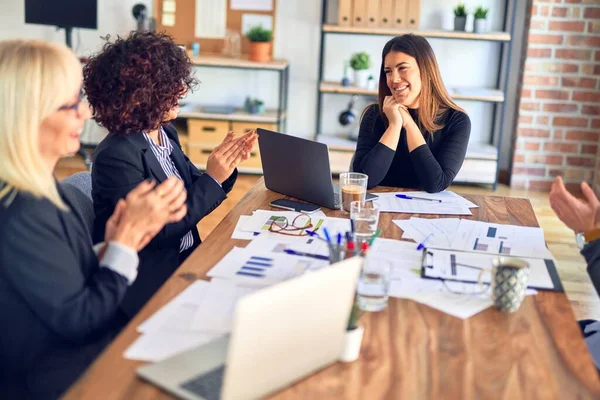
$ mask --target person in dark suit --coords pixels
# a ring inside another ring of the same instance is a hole
[[[125,199],[121,200],[107,220],[103,242],[94,247],[88,229],[71,196],[56,183],[53,172],[59,158],[76,153],[80,146],[79,137],[85,121],[92,114],[81,96],[82,71],[80,63],[72,52],[63,45],[34,41],[15,40],[0,42],[0,168],[0,327],[0,396],[4,399],[56,399],[77,379],[124,323],[118,308],[128,288],[137,277],[138,253],[166,223],[178,221],[187,213],[185,189],[177,179],[171,179],[155,188],[155,183],[144,182],[134,188]]]
[[[95,241],[103,237],[106,222],[118,201],[140,182],[150,178],[160,182],[174,175],[183,182],[188,193],[187,214],[181,221],[166,225],[151,243],[139,254],[140,260],[139,276],[127,293],[120,307],[128,317],[132,318],[187,257],[201,242],[196,225],[205,216],[219,206],[233,186],[237,177],[237,165],[248,158],[257,139],[253,131],[235,139],[231,131],[208,158],[206,173],[200,172],[182,151],[175,128],[169,122],[177,117],[178,101],[197,84],[192,73],[193,67],[186,53],[176,45],[171,37],[163,33],[133,32],[130,36],[106,43],[101,53],[90,58],[84,69],[84,87],[96,121],[110,131],[109,135],[98,145],[94,155],[92,178],[92,192],[96,217],[94,232]]]

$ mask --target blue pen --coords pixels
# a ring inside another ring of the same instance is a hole
[[[435,234],[431,233],[417,246],[417,250],[421,250],[425,247],[427,243],[434,235]]]
[[[354,237],[355,231],[355,227],[354,222],[351,218],[350,220],[351,232],[352,237]]]
[[[301,252],[295,251],[291,249],[284,249],[284,253],[292,255],[300,256],[309,257],[322,260],[329,260],[329,257],[324,255]]]
[[[412,200],[410,199],[429,201],[441,203],[442,201],[443,200],[436,199],[424,198],[420,197],[410,196],[402,194],[396,194],[395,196],[398,198]]]
[[[338,233],[337,238],[337,245],[340,246],[341,246],[342,236],[342,234],[340,233]]]
[[[331,243],[331,238],[327,229],[328,228],[323,227],[323,232],[325,236],[327,242],[330,243]]]

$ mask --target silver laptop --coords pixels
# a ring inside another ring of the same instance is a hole
[[[361,258],[356,257],[342,262],[269,287],[241,298],[237,303],[231,336],[223,338],[155,364],[143,366],[137,370],[138,375],[180,398],[209,400],[250,399],[259,398],[280,389],[337,361],[341,353],[347,324],[362,263]]]

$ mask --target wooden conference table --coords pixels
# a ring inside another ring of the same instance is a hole
[[[600,381],[577,324],[570,304],[565,293],[540,292],[535,296],[528,296],[518,312],[508,315],[491,308],[467,320],[462,320],[409,300],[390,298],[388,309],[378,313],[366,313],[361,320],[366,329],[359,360],[350,364],[337,363],[273,395],[274,399],[438,399],[502,398],[507,399],[600,399]],[[66,394],[66,399],[166,399],[172,397],[156,387],[137,378],[134,370],[144,363],[124,359],[123,353],[138,336],[135,328],[195,280],[205,278],[207,272],[235,245],[245,247],[246,241],[230,239],[240,215],[250,215],[255,209],[270,209],[269,202],[283,196],[265,189],[262,178],[157,293],[136,317]],[[468,195],[468,199],[478,205],[471,218],[475,220],[535,227],[538,223],[529,200],[525,199]],[[380,219],[381,237],[399,239],[401,231],[391,219],[411,218],[409,214],[382,213]],[[324,209],[328,216],[342,216],[341,212]],[[398,190],[390,188],[378,188],[374,191]]]

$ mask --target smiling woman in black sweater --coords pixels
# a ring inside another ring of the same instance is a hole
[[[462,166],[465,156],[471,128],[470,119],[464,111],[452,101],[443,83],[433,50],[425,38],[411,34],[392,38],[383,48],[379,85],[379,104],[370,105],[363,113],[353,167],[354,171],[369,175],[369,189],[378,185],[422,189],[433,193],[445,190],[452,182]]]

